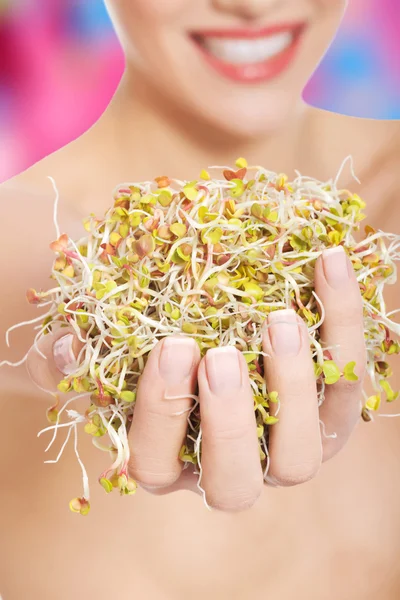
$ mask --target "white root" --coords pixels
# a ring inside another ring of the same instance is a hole
[[[149,353],[160,340],[169,335],[187,335],[199,342],[202,355],[210,348],[230,345],[239,349],[248,360],[251,388],[255,396],[267,397],[268,389],[262,377],[262,357],[268,356],[262,349],[262,327],[270,310],[295,307],[306,322],[312,358],[321,368],[328,350],[335,350],[335,357],[339,357],[340,349],[323,347],[319,331],[325,319],[325,309],[313,286],[313,270],[315,262],[327,246],[343,244],[357,267],[357,279],[362,290],[374,283],[373,302],[364,294],[364,328],[368,359],[367,373],[375,390],[381,393],[380,377],[375,368],[376,352],[385,360],[385,353],[380,350],[392,334],[400,335],[400,324],[395,321],[400,309],[387,312],[383,294],[386,285],[395,283],[397,276],[396,264],[400,259],[400,236],[380,231],[369,233],[363,241],[356,242],[353,234],[359,229],[357,197],[337,187],[346,164],[357,181],[350,155],[343,162],[335,179],[324,182],[299,174],[292,182],[260,166],[248,167],[253,183],[251,188],[237,181],[212,179],[199,182],[200,188],[187,195],[183,188],[189,183],[175,178],[165,190],[171,194],[171,201],[163,205],[153,182],[125,183],[115,187],[113,198],[128,208],[113,206],[103,219],[90,218],[87,236],[77,241],[69,239],[64,257],[72,267],[65,272],[53,269],[56,287],[38,295],[47,312],[37,318],[14,325],[6,333],[7,345],[11,332],[20,327],[40,323],[32,346],[45,358],[37,345],[55,319],[72,328],[84,346],[78,358],[75,372],[65,378],[74,389],[88,391],[74,398],[91,397],[90,419],[97,418],[94,435],[107,432],[112,444],[108,446],[93,438],[96,447],[113,453],[113,464],[108,471],[125,469],[129,459],[128,429],[135,407],[134,396],[124,395],[124,391],[135,392]],[[165,396],[165,400],[192,399],[193,406],[175,412],[173,416],[187,415],[187,451],[198,470],[198,486],[208,507],[202,484],[201,450],[202,438],[198,394],[187,395]],[[69,409],[71,398],[59,410],[57,423],[38,433],[53,431],[46,453],[52,447],[61,428],[68,428],[67,436],[54,463],[59,461],[74,429],[76,455],[82,470],[84,498],[89,498],[88,478],[77,448],[78,426],[87,421],[86,415]],[[53,178],[49,177],[55,192],[53,216],[56,237],[60,238],[58,211],[60,196]],[[268,477],[270,460],[266,438],[261,436],[260,445],[265,454],[264,477]],[[322,374],[318,380],[318,405],[324,401],[325,382]],[[0,366],[19,366],[27,360],[28,354],[15,364],[4,360]],[[334,440],[336,433],[327,433],[321,420],[321,436]],[[382,264],[364,259],[372,254],[379,254]],[[132,185],[140,192],[135,200],[129,189]],[[63,424],[59,418],[66,412],[70,420]],[[255,405],[259,423],[263,407]],[[384,277],[380,272],[383,265],[388,267]],[[279,414],[281,405],[279,399],[275,414]],[[230,167],[210,167],[222,170]],[[45,317],[51,321],[43,325]]]

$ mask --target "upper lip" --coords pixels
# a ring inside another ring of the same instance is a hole
[[[272,35],[290,31],[294,33],[300,32],[304,28],[305,24],[304,22],[299,22],[295,23],[277,24],[278,25],[259,28],[246,28],[224,29],[204,30],[200,30],[193,32],[192,36],[196,39],[202,38],[203,39],[207,37],[233,39],[255,39],[264,38]]]

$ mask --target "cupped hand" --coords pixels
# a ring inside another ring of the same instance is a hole
[[[356,361],[357,382],[342,378],[334,385],[327,385],[323,404],[318,408],[316,381],[307,328],[303,321],[292,309],[270,312],[263,330],[264,371],[268,389],[277,391],[280,401],[279,422],[270,427],[269,436],[270,465],[265,482],[261,466],[256,427],[253,395],[250,385],[247,365],[242,354],[235,347],[224,347],[208,350],[202,360],[195,340],[184,336],[168,337],[159,342],[151,352],[138,386],[135,409],[129,435],[131,453],[129,474],[143,487],[156,494],[164,494],[180,489],[198,490],[198,475],[191,469],[184,469],[179,454],[187,433],[187,414],[194,401],[192,396],[198,393],[202,428],[202,474],[201,483],[208,505],[222,510],[235,511],[250,507],[261,494],[264,482],[276,486],[291,486],[305,482],[316,476],[323,462],[336,454],[347,441],[361,414],[361,393],[366,364],[366,351],[364,341],[362,300],[353,268],[343,249],[339,247],[327,251],[317,260],[315,270],[315,291],[324,308],[325,314],[320,337],[341,370],[350,361]],[[34,382],[43,389],[49,389],[59,381],[60,373],[69,374],[76,368],[75,359],[80,349],[78,339],[61,329],[51,336],[44,336],[40,350],[50,357],[46,361],[32,348],[28,360],[28,369]]]

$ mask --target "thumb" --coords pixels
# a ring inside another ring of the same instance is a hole
[[[57,391],[57,386],[64,376],[73,373],[77,368],[79,364],[77,358],[84,344],[80,341],[71,327],[59,327],[52,332],[42,337],[38,342],[36,346],[32,346],[29,351],[26,364],[29,376],[34,383],[44,391],[53,392]],[[40,353],[36,350],[40,349]]]

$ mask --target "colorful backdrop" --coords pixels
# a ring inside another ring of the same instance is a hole
[[[19,172],[80,134],[96,120],[105,108],[117,85],[123,71],[123,58],[117,41],[110,25],[102,0],[0,0],[0,182]],[[400,0],[350,0],[348,12],[339,33],[325,58],[304,91],[304,99],[312,105],[350,115],[383,119],[400,119]]]

